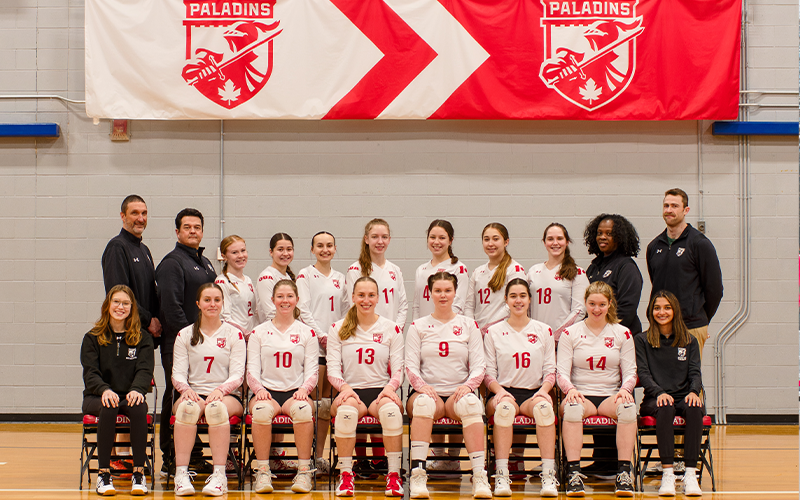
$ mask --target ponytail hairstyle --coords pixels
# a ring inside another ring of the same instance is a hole
[[[223,256],[226,254],[228,248],[234,243],[238,241],[244,242],[245,240],[237,235],[231,235],[226,237],[221,241],[219,246],[220,252]],[[227,257],[224,261],[222,269],[222,273],[226,280],[239,292],[238,286],[229,279],[227,272],[228,264]]]
[[[454,236],[454,230],[452,225],[449,221],[441,219],[436,219],[431,222],[429,226],[426,234],[429,236],[432,229],[436,227],[442,228],[447,234],[450,240],[450,243],[447,248],[450,259],[451,264],[455,264],[458,262],[458,258],[454,255],[452,247],[452,243]]]
[[[291,236],[285,233],[275,233],[271,238],[269,244],[270,251],[272,252],[276,247],[278,242],[284,240],[288,241],[293,245],[293,240]],[[286,272],[290,277],[292,281],[295,281],[295,275],[289,266],[286,267]]]
[[[289,286],[293,291],[299,302],[299,296],[298,289],[296,283],[292,280],[286,279],[282,279],[277,282],[273,288],[272,293],[272,298],[274,299],[277,289],[281,286]],[[299,318],[301,313],[299,308],[296,305],[293,312],[293,316],[295,320]]]
[[[602,294],[609,302],[609,308],[606,317],[606,322],[610,324],[621,323],[617,316],[617,303],[611,286],[601,281],[595,281],[588,286],[585,293],[584,301],[588,300],[588,297],[593,294]]]
[[[489,287],[493,292],[497,292],[502,289],[505,283],[507,270],[511,264],[513,259],[504,247],[504,255],[501,261],[495,270],[489,283]],[[502,223],[493,222],[485,226],[482,232],[482,237],[488,229],[492,228],[498,231],[506,242],[509,240],[509,234],[507,229]]]
[[[431,291],[433,290],[433,284],[437,281],[449,281],[453,284],[454,290],[457,290],[458,284],[457,277],[451,273],[445,271],[441,271],[429,276],[427,280],[428,290]]]
[[[654,317],[653,310],[655,305],[656,299],[663,298],[667,300],[672,308],[673,312],[672,328],[673,336],[672,347],[686,347],[690,342],[691,338],[688,329],[683,320],[679,301],[674,294],[666,290],[661,290],[653,294],[647,309],[647,317],[650,323],[647,332],[647,341],[653,348],[660,348],[660,331],[658,325]]]
[[[573,281],[577,275],[578,269],[576,263],[570,253],[569,245],[572,241],[565,226],[557,222],[553,222],[546,227],[544,231],[542,241],[545,242],[548,230],[553,227],[557,227],[561,229],[567,243],[564,251],[563,260],[557,274],[562,280]]]
[[[339,338],[343,341],[355,335],[356,329],[358,325],[357,306],[354,304],[347,312],[339,332]],[[359,283],[365,282],[372,283],[375,287],[377,292],[378,284],[374,279],[368,276],[361,276],[355,282],[353,288],[354,292]]]
[[[334,235],[327,231],[320,231],[313,235],[311,243],[311,250],[313,251],[315,240],[317,236],[325,234],[331,236],[334,241],[334,246],[335,244],[335,239]]]
[[[510,288],[513,286],[521,285],[525,287],[529,297],[531,297],[531,292],[529,283],[525,279],[519,278],[514,278],[508,283],[505,289],[505,294],[504,296],[507,300]]]
[[[203,344],[204,340],[200,330],[201,315],[199,315],[193,326],[192,331],[191,346],[196,346],[198,343]],[[220,294],[224,302],[224,294],[222,288],[218,284],[211,282],[213,283],[205,283],[200,286],[196,294],[196,302],[199,302],[204,291],[210,288],[216,289]]]
[[[361,270],[362,277],[369,277],[372,270],[372,260],[368,245],[366,241],[366,238],[373,227],[380,225],[385,226],[390,234],[390,228],[388,222],[380,218],[374,218],[367,223],[364,230],[364,238],[362,238],[361,249],[360,255],[358,260]]]
[[[119,292],[125,293],[128,297],[131,303],[130,308],[130,312],[124,322],[125,334],[125,341],[130,346],[138,345],[141,340],[141,323],[136,302],[133,291],[127,286],[120,284],[111,288],[107,294],[101,306],[101,315],[89,333],[99,338],[97,343],[101,346],[109,345],[112,340],[112,332],[110,328],[110,314],[111,302],[113,295]]]

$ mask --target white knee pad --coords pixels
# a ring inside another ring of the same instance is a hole
[[[394,403],[386,403],[379,410],[379,420],[382,426],[383,434],[387,436],[399,436],[403,434],[403,418],[400,408]]]
[[[474,393],[469,393],[462,397],[455,405],[454,409],[456,414],[461,420],[463,427],[478,423],[483,424],[483,407],[479,398]]]
[[[567,403],[564,408],[564,420],[570,422],[582,422],[584,417],[585,409],[582,403]]]
[[[318,405],[318,418],[322,420],[331,420],[331,406],[332,402],[331,398],[320,398]]]
[[[273,404],[269,401],[257,401],[253,407],[251,412],[252,416],[252,420],[254,424],[265,425],[272,425],[272,420],[275,414],[275,410]]]
[[[358,421],[358,412],[357,408],[347,405],[343,405],[338,408],[335,424],[335,429],[334,436],[341,438],[352,438],[356,437],[356,432]]]
[[[555,423],[555,414],[552,406],[547,400],[541,400],[535,404],[532,411],[536,424],[543,426],[549,426]]]
[[[516,411],[513,404],[509,401],[501,401],[496,406],[494,417],[494,425],[498,427],[512,427],[516,415]]]
[[[229,423],[229,414],[226,405],[221,401],[214,401],[207,404],[205,410],[206,420],[210,428],[211,427],[221,426]]]
[[[292,419],[293,423],[305,423],[313,421],[313,414],[310,401],[296,401],[290,408],[289,412]]]
[[[421,392],[416,398],[412,406],[412,413],[413,417],[428,418],[432,418],[433,420],[436,408],[436,401],[431,397]]]
[[[197,422],[200,416],[200,407],[195,401],[185,400],[178,405],[175,413],[176,423],[184,425],[196,425]]]
[[[628,424],[637,422],[637,416],[635,404],[636,403],[631,402],[627,403],[622,403],[616,407],[617,421],[621,424]]]

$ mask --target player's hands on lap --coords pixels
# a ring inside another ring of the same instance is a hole
[[[192,389],[188,389],[182,393],[179,402],[186,401],[201,402],[202,398],[194,391]]]
[[[672,406],[674,402],[674,398],[665,392],[664,394],[659,395],[657,398],[657,405],[658,407],[665,406]]]
[[[471,393],[472,391],[468,386],[464,385],[458,387],[454,394],[453,393],[454,402],[457,402],[463,397],[467,394]]]
[[[618,393],[615,395],[614,400],[615,403],[630,403],[634,402],[634,398],[628,391],[624,389],[620,389]]]
[[[436,392],[434,388],[428,385],[424,385],[418,392],[429,396],[435,400],[438,398],[438,394]]]
[[[685,398],[685,402],[690,406],[695,406],[699,407],[702,406],[702,401],[698,395],[690,392]]]
[[[302,388],[300,388],[294,393],[293,398],[298,401],[306,401],[308,398],[308,394],[306,390]]]
[[[218,389],[216,389],[210,393],[206,400],[207,404],[209,402],[218,401],[222,401],[224,395],[222,391]]]
[[[104,407],[113,408],[118,407],[119,401],[119,396],[115,392],[110,389],[106,389],[108,390],[104,391],[101,397],[101,401]]]
[[[268,400],[272,399],[271,395],[267,389],[263,388],[261,388],[256,394],[256,400],[261,401]]]
[[[144,395],[143,395],[137,391],[130,391],[126,396],[129,406],[134,406],[143,402],[144,400]]]
[[[581,392],[574,388],[569,390],[564,400],[568,403],[582,403],[586,401],[585,397],[583,396]]]
[[[383,398],[387,398],[402,408],[402,402],[399,397],[396,393],[394,389],[388,384],[381,392],[375,401],[379,401]]]

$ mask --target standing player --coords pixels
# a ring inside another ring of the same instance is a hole
[[[332,414],[337,417],[335,435],[339,458],[340,477],[335,494],[339,496],[354,496],[353,460],[352,456],[356,441],[357,420],[368,414],[381,421],[388,465],[385,496],[403,497],[402,480],[400,476],[403,426],[402,401],[396,393],[403,381],[404,345],[402,331],[394,322],[375,313],[376,305],[379,299],[378,286],[374,279],[361,276],[354,285],[353,304],[343,320],[337,321],[332,327],[328,336],[328,377],[331,384],[339,393],[332,406]]]
[[[222,313],[222,319],[240,329],[247,338],[252,330],[259,322],[256,313],[256,300],[255,291],[251,279],[243,273],[248,260],[248,255],[244,239],[236,235],[230,235],[222,240],[220,244],[220,251],[224,262],[221,274],[216,277],[215,282],[224,292],[224,307]]]
[[[474,392],[482,382],[485,374],[485,358],[481,334],[475,321],[452,311],[458,285],[456,277],[449,273],[437,273],[429,277],[428,284],[434,303],[434,312],[413,322],[407,334],[405,364],[409,382],[413,389],[406,406],[408,413],[412,416],[410,434],[411,445],[410,452],[411,467],[410,498],[428,498],[426,464],[432,429],[433,421],[446,416],[462,423],[464,440],[473,471],[472,490],[474,498],[492,498],[492,493],[484,466],[485,456],[485,439],[482,403]]]
[[[336,253],[335,237],[324,230],[312,236],[311,252],[316,258],[316,263],[300,270],[297,279],[301,320],[318,334],[320,349],[318,384],[316,390],[316,398],[319,402],[317,416],[317,435],[315,455],[315,465],[318,473],[325,474],[330,473],[330,465],[327,459],[322,457],[330,426],[331,386],[326,377],[326,357],[325,343],[327,339],[327,329],[344,316],[347,305],[345,294],[345,278],[343,274],[331,268],[331,262]]]
[[[565,226],[554,222],[546,227],[543,237],[543,242],[548,254],[547,262],[534,265],[529,271],[527,277],[532,295],[531,317],[548,325],[552,329],[554,341],[557,343],[563,330],[578,321],[582,320],[585,315],[584,292],[589,283],[584,270],[577,266],[570,254],[569,245],[572,241]]]
[[[588,416],[603,415],[617,420],[616,434],[618,469],[615,485],[615,493],[619,496],[633,496],[633,483],[630,460],[634,449],[637,425],[636,406],[632,395],[637,378],[634,342],[630,330],[620,324],[617,318],[614,296],[610,286],[602,282],[595,282],[590,284],[585,293],[588,316],[585,320],[565,329],[558,346],[557,367],[558,383],[565,396],[561,408],[563,419],[562,432],[568,463],[567,496],[585,496],[580,463],[583,440],[583,419]]]
[[[506,303],[510,310],[509,318],[490,327],[485,337],[486,365],[485,384],[494,395],[487,404],[487,414],[494,417],[494,440],[497,469],[494,496],[511,496],[508,459],[513,439],[513,424],[516,416],[520,414],[535,418],[538,445],[540,449],[543,463],[541,496],[558,496],[555,463],[555,444],[556,438],[555,419],[550,392],[555,383],[556,375],[555,348],[552,331],[546,324],[529,318],[528,314],[531,303],[530,288],[525,280],[517,278],[510,281],[505,290]]]
[[[253,441],[257,460],[252,461],[256,474],[255,492],[268,493],[273,491],[268,453],[272,438],[272,420],[275,415],[288,415],[292,418],[295,441],[299,459],[298,471],[293,481],[292,492],[307,493],[313,488],[311,457],[314,430],[312,405],[308,395],[317,385],[319,348],[314,330],[297,320],[299,316],[297,287],[293,280],[279,280],[274,286],[271,297],[276,312],[273,318],[257,326],[248,341],[247,381],[254,395],[248,406],[253,422]]]
[[[489,223],[482,231],[482,242],[484,251],[489,258],[488,262],[475,269],[470,278],[464,314],[468,317],[474,318],[484,335],[490,326],[503,320],[508,316],[508,310],[503,299],[503,291],[508,282],[515,278],[526,278],[523,267],[510,256],[506,249],[509,243],[509,233],[505,226],[499,223]]]
[[[431,254],[431,260],[419,266],[416,271],[415,278],[415,287],[412,311],[412,321],[431,314],[434,309],[427,283],[428,277],[438,272],[449,272],[458,278],[459,287],[453,306],[455,312],[462,315],[465,307],[469,276],[466,266],[460,262],[453,252],[452,247],[454,231],[450,222],[445,220],[437,219],[431,222],[427,231],[427,246]]]
[[[241,400],[232,393],[240,388],[243,382],[246,357],[246,347],[242,332],[232,325],[221,321],[224,294],[219,286],[212,282],[199,286],[197,294],[197,306],[201,312],[198,320],[180,331],[175,343],[172,379],[174,387],[181,395],[174,405],[173,410],[175,417],[174,433],[176,468],[175,481],[175,492],[177,496],[194,495],[195,491],[188,470],[190,455],[196,438],[197,422],[201,414],[205,415],[208,426],[209,443],[213,461],[213,473],[209,476],[203,489],[204,494],[218,496],[227,493],[226,460],[230,443],[229,416],[241,416],[243,412]]]
[[[272,263],[263,270],[258,278],[256,286],[256,296],[258,301],[257,314],[261,322],[270,321],[275,314],[275,308],[271,299],[274,285],[281,280],[295,280],[295,276],[290,267],[294,256],[293,240],[287,233],[276,233],[270,239],[269,246]]]

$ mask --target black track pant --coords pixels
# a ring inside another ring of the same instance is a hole
[[[116,431],[116,420],[118,414],[126,415],[130,420],[130,439],[133,456],[133,467],[143,467],[145,463],[147,438],[147,414],[148,408],[145,402],[130,407],[124,395],[120,395],[119,407],[104,407],[100,396],[91,395],[84,398],[82,406],[83,413],[97,416],[99,418],[97,435],[98,451],[98,465],[100,469],[110,469],[110,460],[111,450],[115,443]]]
[[[641,403],[640,414],[644,416],[654,416],[656,420],[657,443],[662,465],[672,465],[674,461],[674,428],[673,423],[675,415],[683,417],[686,421],[685,427],[684,454],[685,463],[687,467],[696,467],[700,452],[700,446],[702,435],[702,420],[705,412],[704,407],[690,406],[682,399],[674,401],[673,405],[658,407],[656,398],[647,398]]]

